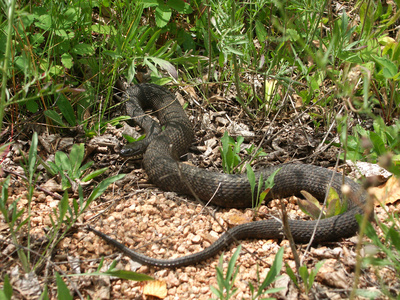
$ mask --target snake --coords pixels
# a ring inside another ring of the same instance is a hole
[[[336,171],[313,165],[294,163],[287,163],[265,168],[254,172],[256,185],[253,190],[246,174],[227,174],[208,170],[184,163],[180,159],[182,155],[186,154],[194,138],[194,130],[188,117],[174,94],[164,87],[149,83],[144,83],[128,87],[123,96],[126,112],[136,124],[143,128],[146,135],[146,139],[125,145],[119,153],[124,157],[142,157],[144,169],[150,181],[163,190],[190,195],[217,206],[242,208],[255,206],[252,191],[257,191],[260,177],[266,179],[275,173],[274,184],[266,196],[264,201],[297,195],[306,190],[322,203],[331,187],[336,191],[342,203],[346,205],[346,210],[340,214],[317,220],[288,220],[288,226],[294,241],[298,243],[309,243],[312,237],[312,243],[331,242],[356,235],[359,227],[356,215],[366,215],[367,193],[360,184]],[[171,268],[195,264],[214,256],[233,242],[244,239],[285,239],[282,221],[277,217],[238,225],[225,231],[215,242],[202,251],[173,259],[160,259],[147,256],[129,248],[107,235],[91,227],[87,228],[121,251],[133,260],[146,265]],[[145,112],[150,109],[157,113],[158,122]]]

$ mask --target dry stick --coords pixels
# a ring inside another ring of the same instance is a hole
[[[366,211],[363,218],[362,223],[360,227],[356,249],[356,262],[354,278],[354,282],[353,284],[351,293],[349,298],[350,300],[355,298],[361,272],[362,257],[361,256],[361,248],[363,245],[362,241],[367,224],[369,221],[369,217],[372,213],[374,208],[374,198],[369,196],[368,195],[367,200]]]
[[[297,272],[298,273],[299,272],[300,264],[300,259],[296,249],[296,245],[293,238],[290,228],[288,220],[287,212],[282,199],[280,197],[279,200],[281,205],[282,221],[283,230],[289,242],[290,247],[295,261]]]

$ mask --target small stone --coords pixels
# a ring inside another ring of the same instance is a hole
[[[201,240],[201,236],[199,235],[195,235],[191,240],[192,243],[196,244],[200,243]]]

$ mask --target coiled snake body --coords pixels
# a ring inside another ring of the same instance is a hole
[[[143,142],[147,148],[143,156],[143,163],[150,180],[162,189],[190,195],[194,194],[204,201],[208,201],[212,198],[211,203],[217,205],[225,207],[252,207],[251,189],[246,174],[235,175],[212,172],[179,162],[180,156],[186,153],[192,141],[194,134],[189,120],[175,96],[162,87],[152,84],[141,84],[128,89],[127,113],[131,115],[137,124],[144,128],[149,139]],[[358,231],[358,224],[354,215],[364,215],[363,208],[366,202],[366,193],[358,184],[336,172],[318,166],[299,164],[284,164],[256,171],[256,183],[261,175],[266,180],[275,170],[280,169],[275,177],[274,185],[267,196],[266,200],[299,194],[304,189],[322,202],[328,189],[331,185],[343,200],[341,189],[342,185],[346,183],[350,188],[350,192],[346,195],[347,211],[342,214],[319,220],[313,241],[318,242],[334,241],[341,238],[353,236]],[[93,228],[88,228],[104,239],[118,248],[135,261],[145,264],[163,267],[175,267],[196,263],[215,255],[224,247],[236,240],[248,238],[264,239],[275,238],[280,239],[284,237],[282,223],[275,219],[270,219],[243,224],[230,229],[226,232],[212,245],[201,252],[174,259],[155,259],[136,252]],[[313,234],[317,221],[289,220],[289,224],[293,238],[297,242],[308,242]],[[133,144],[129,144],[120,151],[122,156],[132,156],[136,155],[137,148],[142,148],[141,142]],[[159,125],[143,112],[150,107],[158,113]],[[160,125],[165,128],[161,132]]]

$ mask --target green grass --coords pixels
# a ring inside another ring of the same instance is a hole
[[[324,113],[309,112],[315,130],[325,130],[336,122],[334,130],[339,133],[340,141],[337,145],[345,151],[341,159],[364,160],[373,162],[384,161],[387,168],[399,177],[400,133],[399,125],[400,105],[400,44],[396,37],[396,29],[400,24],[400,2],[363,1],[344,2],[346,11],[337,11],[331,2],[323,0],[310,1],[306,0],[275,1],[257,0],[242,2],[232,0],[156,1],[70,1],[46,0],[39,2],[5,0],[1,3],[0,24],[0,63],[1,69],[0,130],[7,129],[9,134],[2,136],[1,144],[12,141],[12,134],[20,134],[33,143],[24,166],[27,177],[28,201],[32,198],[38,174],[34,136],[25,133],[26,124],[41,124],[49,131],[64,134],[75,134],[82,129],[87,138],[103,133],[107,124],[119,126],[124,117],[112,119],[110,112],[119,107],[112,102],[114,82],[121,77],[136,83],[144,69],[149,70],[151,82],[162,84],[190,85],[207,98],[210,84],[217,84],[224,95],[235,88],[237,103],[251,119],[270,118],[290,110],[292,97],[296,97],[298,105],[296,109],[302,111],[313,105]],[[93,199],[93,195],[85,198],[81,192],[73,204],[68,203],[65,196],[53,216],[54,230],[53,242],[59,240],[66,232],[64,226],[70,227]],[[2,189],[2,212],[10,226],[10,233],[14,240],[22,226],[30,226],[30,207],[27,208],[28,219],[19,220],[25,212],[17,210],[17,203],[7,204],[7,180]],[[375,237],[370,239],[388,256],[387,265],[398,263],[398,248],[393,230],[385,229],[385,239],[380,245]],[[30,252],[20,248],[17,254],[26,273],[35,268],[31,263]],[[70,167],[69,158],[66,154],[57,154],[66,164],[64,170],[52,167],[52,175],[80,169]],[[83,177],[83,169],[67,176],[73,181]],[[238,160],[235,144],[230,143],[232,160]],[[373,121],[373,129],[366,130],[363,123]],[[3,294],[10,295],[9,284],[5,284]],[[105,186],[94,190],[97,198]],[[344,113],[338,117],[339,107],[344,107]],[[65,176],[65,188],[72,184]],[[398,216],[392,219],[398,225]],[[27,241],[29,250],[30,238],[28,234]]]

